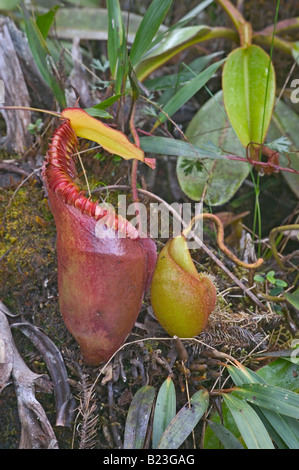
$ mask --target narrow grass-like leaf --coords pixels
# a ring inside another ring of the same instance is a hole
[[[58,82],[52,71],[50,67],[51,60],[53,60],[49,51],[46,43],[40,31],[35,22],[29,15],[22,2],[21,3],[25,25],[26,33],[28,40],[29,45],[36,64],[42,76],[53,92],[58,102],[62,108],[66,108],[66,100],[65,96],[64,91]]]
[[[192,431],[208,408],[209,400],[209,396],[208,392],[204,390],[200,390],[194,394],[190,401],[191,407],[187,404],[180,410],[167,427],[162,436],[157,446],[157,449],[178,449]]]
[[[153,424],[153,436],[152,440],[153,448],[156,448],[161,437],[163,433],[171,421],[174,417],[176,413],[176,401],[175,388],[171,377],[168,377],[163,383],[160,388],[157,396]]]
[[[253,383],[261,383],[266,384],[265,380],[253,371],[241,365],[239,367],[228,365],[227,366],[227,370],[229,371],[230,375],[236,386],[240,386],[244,384]]]
[[[265,427],[257,414],[249,404],[245,401],[236,397],[231,394],[223,395],[224,401],[231,412],[248,449],[272,449],[274,448],[273,444]]]
[[[170,100],[164,107],[162,112],[158,116],[159,120],[154,127],[164,122],[167,118],[167,116],[171,116],[179,109],[199,91],[208,81],[214,74],[220,66],[224,63],[225,59],[224,59],[212,64],[206,69],[188,83],[181,88],[179,90]]]
[[[282,416],[271,409],[261,408],[254,404],[254,408],[260,417],[272,438],[280,448],[299,448],[299,423],[295,418],[291,418],[287,416]],[[238,386],[242,386],[245,384],[253,383],[266,384],[266,381],[259,375],[255,372],[243,366],[237,367],[228,365],[227,368],[234,382]],[[284,390],[287,394],[288,390]]]
[[[164,19],[167,12],[172,4],[172,0],[153,0],[148,8],[138,29],[131,49],[130,56],[130,61],[133,66],[137,64],[149,48],[153,39],[162,23]]]
[[[97,104],[92,107],[95,109],[105,109],[109,107],[113,104],[120,99],[120,97],[124,95],[126,92],[124,93],[116,94]]]
[[[163,155],[182,156],[190,158],[198,159],[198,157],[205,158],[222,159],[226,159],[225,155],[221,155],[216,149],[212,148],[212,146],[208,147],[199,147],[195,145],[192,145],[187,142],[182,141],[170,138],[157,136],[151,137],[140,137],[140,143],[141,147],[145,152],[149,153],[153,153],[159,155]]]
[[[257,383],[253,383],[249,384],[243,384],[242,386],[235,389],[238,395],[250,402],[257,405],[277,412],[284,415],[299,419],[299,394],[282,388],[270,385]]]
[[[221,424],[210,420],[208,420],[208,423],[210,427],[226,449],[244,449],[244,448],[237,438],[235,437],[231,431]]]
[[[124,444],[124,449],[142,449],[144,445],[148,424],[155,396],[155,389],[151,386],[143,386],[136,392],[130,405],[125,425]]]
[[[139,62],[135,68],[135,70],[137,77],[140,81],[144,81],[146,77],[155,70],[164,64],[177,54],[189,47],[202,41],[208,40],[221,36],[221,28],[213,28],[203,25],[197,26],[189,26],[182,28],[177,28],[173,30],[163,38],[163,40],[155,47],[148,52],[143,59]],[[232,40],[238,40],[236,32],[232,30],[230,34]]]
[[[124,28],[122,15],[120,7],[119,0],[107,0],[108,22],[108,40],[107,44],[108,56],[110,66],[111,74],[114,79],[116,78],[116,73],[117,65],[119,57],[120,49],[122,45],[124,34]]]
[[[272,438],[278,446],[282,448],[299,449],[299,425],[298,420],[285,416],[280,415],[280,414],[268,409],[255,406],[254,408],[259,415],[261,419],[267,428],[267,421],[270,424],[271,428],[267,429]]]
[[[55,17],[57,11],[60,7],[57,5],[52,8],[47,12],[45,14],[39,15],[36,19],[36,23],[44,39],[46,39]]]
[[[164,75],[160,77],[144,80],[144,86],[148,89],[153,91],[162,90],[175,87],[184,85],[185,84],[192,79],[202,71],[209,63],[213,59],[223,53],[221,51],[215,53],[203,56],[197,58],[189,64],[188,69],[182,65],[183,70],[181,70],[178,74]]]
[[[112,117],[108,112],[103,109],[92,107],[90,108],[86,108],[84,109],[90,116],[99,118],[108,119],[112,118]]]

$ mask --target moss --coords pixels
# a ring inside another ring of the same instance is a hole
[[[41,294],[46,277],[56,269],[55,250],[56,230],[53,218],[45,201],[42,188],[35,184],[29,184],[16,190],[14,188],[3,190],[3,195],[0,199],[0,218],[2,222],[0,234],[0,258],[2,275],[0,281],[0,290],[2,294],[2,300],[12,308],[19,309],[18,300],[22,300],[22,313],[26,313],[27,307],[30,305],[33,291],[37,291]]]

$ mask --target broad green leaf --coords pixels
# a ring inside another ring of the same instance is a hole
[[[273,361],[267,365],[259,369],[256,373],[268,384],[273,385],[287,389],[295,392],[299,392],[299,364],[296,364],[288,360],[280,358]]]
[[[229,120],[244,147],[246,147],[250,142],[263,143],[270,123],[274,104],[276,84],[274,68],[267,53],[262,49],[254,44],[250,46],[233,50],[228,57],[223,70],[223,79],[222,83],[224,100],[225,106]]]
[[[238,398],[231,394],[224,394],[223,399],[231,412],[248,449],[274,449],[273,444],[265,427],[257,414],[249,404],[244,400]]]
[[[126,420],[124,439],[124,449],[142,449],[144,445],[148,424],[155,396],[155,389],[151,386],[143,386],[136,392],[130,405]]]
[[[147,51],[150,46],[152,41],[163,21],[172,3],[172,0],[153,0],[147,9],[145,14],[136,34],[131,50],[130,55],[130,61],[133,67],[139,62],[142,57]]]
[[[242,386],[235,389],[237,394],[251,403],[287,416],[299,419],[299,394],[279,387],[266,384],[256,383],[249,384],[243,384]]]
[[[282,136],[287,136],[289,141],[291,142],[291,149],[295,150],[299,148],[299,135],[298,131],[299,125],[299,117],[297,113],[293,111],[290,107],[281,100],[276,104],[275,108],[267,137],[267,141],[270,142]],[[286,154],[280,152],[279,159],[279,166],[284,167],[290,166],[292,168],[299,171],[299,154],[294,151]],[[299,198],[299,174],[281,171],[281,173],[296,196]]]
[[[299,287],[295,292],[291,293],[284,293],[284,296],[288,301],[290,303],[297,309],[299,310]]]
[[[171,421],[174,417],[176,413],[176,401],[175,388],[172,380],[169,376],[163,383],[160,388],[157,396],[153,424],[153,435],[152,442],[153,448],[156,448],[161,437],[163,433]]]
[[[208,204],[214,206],[221,205],[227,202],[233,196],[249,173],[250,169],[250,165],[246,162],[235,161],[227,159],[210,159],[204,162],[204,167],[201,172],[193,170],[191,174],[186,175],[184,169],[184,162],[192,159],[182,156],[178,158],[177,167],[177,174],[179,183],[182,189],[190,199],[197,201],[201,199],[204,191],[206,190],[204,201]],[[204,104],[191,121],[186,131],[186,137],[191,144],[200,148],[205,147],[211,142],[216,148],[220,148],[228,154],[238,155],[245,158],[244,149],[235,133],[231,127],[224,110],[222,96],[221,90]]]
[[[226,449],[244,449],[244,448],[240,442],[234,435],[231,431],[221,424],[210,420],[207,421],[212,430],[216,435]]]
[[[39,29],[36,24],[33,20],[29,15],[22,3],[21,3],[25,25],[26,33],[31,51],[37,66],[41,74],[46,82],[50,87],[54,94],[59,104],[62,108],[66,108],[66,100],[64,92],[58,81],[54,75],[51,69],[51,56],[46,43]]]
[[[204,390],[200,390],[193,395],[190,401],[191,407],[187,404],[180,410],[167,427],[162,436],[158,444],[157,449],[178,449],[192,431],[208,408],[209,400],[209,396],[208,392]]]
[[[46,13],[41,15],[37,16],[36,21],[36,23],[44,39],[46,39],[53,22],[58,9],[60,8],[59,6],[55,6]]]
[[[186,85],[182,86],[179,90],[169,101],[163,108],[163,112],[159,114],[157,123],[154,127],[167,120],[168,116],[171,116],[179,109],[197,93],[209,80],[214,74],[220,66],[224,63],[225,59],[224,59],[211,65],[203,71],[197,76],[190,80]]]

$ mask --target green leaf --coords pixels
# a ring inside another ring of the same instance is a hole
[[[299,41],[298,41],[294,43],[293,44],[292,53],[293,57],[299,65]]]
[[[130,405],[126,420],[124,439],[124,449],[142,449],[144,445],[149,419],[155,396],[155,389],[151,386],[143,386],[136,392]]]
[[[85,110],[89,115],[93,117],[97,117],[105,119],[113,118],[112,117],[108,112],[104,110],[99,108],[92,107],[90,108],[85,108]]]
[[[249,46],[235,49],[230,53],[224,66],[222,83],[223,89],[224,102],[228,117],[235,131],[244,147],[246,147],[250,142],[263,143],[270,123],[275,99],[275,91],[276,85],[274,68],[267,53],[262,49],[254,44]]]
[[[0,10],[12,10],[16,8],[20,1],[21,0],[0,0]]]
[[[264,282],[265,279],[260,275],[255,275],[254,277],[254,281],[259,282]]]
[[[255,372],[241,365],[239,367],[228,365],[227,366],[227,371],[228,369],[230,375],[236,386],[240,386],[244,384],[253,383],[261,383],[265,384],[266,383],[262,377],[261,377]]]
[[[61,7],[59,6],[55,6],[46,13],[38,16],[36,19],[36,23],[44,39],[46,39],[53,22],[58,9]]]
[[[231,412],[248,449],[272,449],[274,448],[273,444],[265,427],[258,415],[246,401],[238,398],[231,394],[224,394],[223,397],[224,401]]]
[[[269,271],[266,276],[267,280],[272,284],[275,285],[276,281],[275,276],[275,272],[273,271]]]
[[[282,387],[288,390],[299,392],[299,365],[287,359],[293,359],[291,358],[278,358],[265,366],[260,368],[256,373],[268,384],[274,385],[280,387]],[[291,356],[292,351],[291,349],[288,353],[289,356]]]
[[[126,92],[122,93],[120,93],[112,96],[101,102],[93,106],[93,108],[98,109],[105,109],[109,107],[113,104],[118,101],[120,97],[124,95]]]
[[[158,68],[179,52],[206,38],[213,28],[201,25],[199,26],[193,26],[181,28],[177,28],[164,35],[164,36],[160,43],[147,53],[143,59],[135,67],[135,72],[139,80],[142,81],[152,72]]]
[[[240,442],[229,429],[228,429],[221,424],[210,420],[207,420],[208,423],[213,432],[215,433],[218,438],[222,443],[225,449],[244,449],[244,448]]]
[[[287,416],[299,419],[299,394],[282,388],[266,384],[254,383],[244,384],[236,389],[236,393],[251,403]]]
[[[121,46],[123,39],[123,34],[124,28],[119,1],[117,0],[107,0],[108,22],[108,44],[107,42],[108,56],[112,77],[115,78],[116,74],[116,67],[118,59],[119,54],[119,50]]]
[[[288,286],[287,282],[284,282],[286,281],[280,279],[276,279],[275,281],[275,285],[278,287],[282,288],[286,288]]]
[[[160,155],[184,156],[191,160],[198,160],[199,158],[206,159],[210,158],[215,159],[227,160],[225,156],[218,153],[212,147],[206,146],[199,147],[195,145],[191,144],[187,142],[165,137],[154,136],[152,137],[140,137],[140,143],[141,147],[145,152]]]
[[[119,0],[107,0],[108,20],[108,42],[107,46],[108,52],[108,57],[110,65],[111,74],[115,81],[115,90],[116,94],[120,93],[125,82],[128,68],[126,37],[122,14],[119,3]]]
[[[284,293],[284,296],[288,301],[290,303],[297,309],[299,310],[299,287],[295,292],[291,293]]]
[[[68,39],[72,39],[79,37],[83,40],[96,40],[107,41],[109,28],[108,13],[106,9],[100,8],[84,8],[84,14],[82,14],[82,8],[73,8],[60,8],[55,19],[55,31],[58,38]],[[132,42],[139,26],[142,20],[142,16],[123,11],[122,14],[121,12],[123,24],[127,24],[129,18],[128,34],[127,39],[128,43]]]
[[[157,449],[178,449],[192,431],[208,408],[209,400],[209,396],[208,392],[204,390],[200,390],[193,395],[190,401],[191,407],[187,404],[180,410],[167,427],[162,436],[158,444]]]
[[[276,442],[279,447],[297,448],[299,444],[299,424],[296,419],[281,415],[275,411],[254,405],[254,409],[261,419],[272,438]],[[245,384],[252,383],[266,384],[266,381],[257,373],[245,367],[236,367],[228,365],[227,368],[235,384],[238,386]],[[268,365],[264,367],[268,368]]]
[[[144,86],[148,89],[154,91],[167,89],[177,87],[183,85],[188,82],[202,71],[209,63],[212,59],[223,53],[221,52],[218,52],[204,56],[198,57],[188,65],[188,68],[184,67],[184,64],[181,65],[182,70],[176,74],[164,75],[160,77],[144,80]]]
[[[290,107],[281,100],[276,104],[267,138],[270,142],[282,136],[287,136],[289,141],[291,142],[291,151],[286,153],[288,154],[280,153],[279,160],[280,167],[287,167],[288,165],[295,170],[299,171],[299,154],[294,151],[299,148],[299,135],[298,131],[299,125],[299,117],[297,113],[293,111]],[[299,174],[281,171],[281,173],[284,178],[295,195],[299,198]]]
[[[245,445],[244,441],[236,424],[234,419],[225,402],[222,401],[221,406],[221,417],[218,412],[214,412],[209,421],[211,421],[214,423],[221,424],[232,433],[239,442],[243,447]],[[208,423],[205,432],[203,446],[204,449],[222,449],[224,448],[223,444]]]
[[[65,96],[64,91],[58,81],[53,72],[51,68],[51,60],[53,60],[49,51],[46,43],[39,29],[36,24],[29,15],[24,6],[22,2],[21,4],[25,25],[26,33],[28,40],[29,45],[36,64],[41,74],[46,82],[50,87],[54,94],[59,104],[62,108],[66,108],[66,100]]]
[[[297,420],[286,416],[282,416],[278,413],[272,411],[265,408],[259,408],[255,407],[255,409],[258,413],[267,428],[267,422],[270,425],[268,431],[274,441],[281,447],[285,447],[292,449],[299,449],[299,424]]]
[[[184,168],[184,161],[187,157],[181,156],[177,162],[177,175],[179,183],[182,189],[189,198],[196,201],[200,200],[204,193],[204,200],[208,205],[216,206],[224,204],[233,196],[249,173],[250,169],[250,165],[245,162],[235,161],[224,158],[216,160],[212,158],[204,162],[204,169],[200,172],[193,171],[191,175],[185,175]],[[186,137],[191,144],[201,148],[207,148],[207,144],[211,143],[217,148],[225,149],[225,153],[237,155],[245,157],[243,147],[229,123],[224,109],[222,97],[221,91],[204,104],[191,121],[186,131]]]
[[[157,124],[153,127],[157,127],[158,124],[162,123],[167,120],[168,116],[171,116],[179,109],[197,93],[209,80],[214,74],[220,66],[224,63],[225,59],[223,59],[211,65],[191,80],[178,91],[168,102],[163,108],[163,112],[159,113]]]
[[[153,424],[153,435],[152,442],[153,448],[156,448],[161,437],[167,427],[176,414],[176,401],[175,388],[172,380],[169,376],[163,383],[160,388],[156,401],[154,417]]]
[[[152,41],[163,21],[172,3],[172,0],[153,0],[147,9],[145,14],[136,34],[131,50],[130,55],[130,61],[133,67],[137,64],[150,47]]]

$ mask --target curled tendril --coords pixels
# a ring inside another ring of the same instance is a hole
[[[188,226],[183,230],[182,234],[187,238],[192,229],[193,225],[200,219],[212,220],[215,224],[217,229],[217,244],[220,250],[230,259],[239,266],[248,269],[256,269],[261,266],[264,261],[263,258],[259,258],[256,262],[252,263],[247,263],[242,261],[229,250],[224,243],[224,230],[222,222],[220,220],[216,215],[208,213],[202,213],[197,215],[193,218]]]

